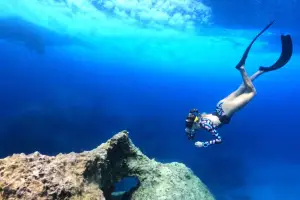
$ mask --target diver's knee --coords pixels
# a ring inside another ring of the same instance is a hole
[[[249,93],[254,96],[256,95],[256,89],[253,85],[253,87],[249,87],[247,90],[247,93]]]
[[[256,97],[257,92],[255,87],[254,86],[252,92],[254,97],[255,95]]]

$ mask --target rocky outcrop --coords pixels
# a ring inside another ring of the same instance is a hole
[[[110,140],[93,150],[79,153],[60,154],[56,156],[49,156],[43,155],[37,152],[27,155],[23,154],[15,154],[11,156],[0,160],[0,200],[13,200],[17,199],[28,200],[106,200],[114,199],[145,200],[214,200],[213,196],[202,182],[184,164],[174,163],[163,164],[150,159],[141,152],[130,140],[126,131],[123,131],[113,136]],[[138,181],[137,186],[126,192],[116,198],[111,195],[114,190],[114,184],[126,177],[136,177]]]

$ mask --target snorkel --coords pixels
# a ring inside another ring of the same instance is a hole
[[[190,140],[194,139],[195,135],[195,134],[197,127],[196,123],[199,122],[199,121],[201,117],[199,111],[196,109],[191,109],[187,117],[186,118],[185,123],[186,121],[185,127],[186,125],[185,131],[189,140]]]

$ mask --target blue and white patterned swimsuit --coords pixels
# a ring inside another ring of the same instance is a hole
[[[217,131],[217,126],[215,126],[211,120],[206,118],[201,118],[199,122],[199,126],[200,124],[201,128],[203,128],[209,132],[214,136],[217,138],[209,141],[204,142],[204,147],[206,147],[213,144],[218,144],[222,142],[222,138],[221,137]]]
[[[223,103],[221,100],[216,106],[216,112],[213,113],[213,115],[217,116],[222,124],[221,124],[218,126],[214,125],[214,123],[209,119],[204,117],[200,119],[198,123],[199,123],[200,127],[206,130],[212,134],[216,139],[211,140],[204,142],[204,147],[206,147],[213,144],[218,144],[222,142],[222,138],[221,137],[216,129],[219,128],[223,124],[227,124],[230,122],[231,118],[227,116],[222,107]]]
[[[217,116],[222,124],[227,124],[231,121],[231,117],[228,117],[224,111],[222,107],[222,106],[224,102],[220,101],[217,105],[216,107],[216,111],[217,112],[213,113],[212,114]]]
[[[216,106],[216,112],[219,116],[223,116],[225,113],[222,107],[222,106],[224,102],[220,101]]]

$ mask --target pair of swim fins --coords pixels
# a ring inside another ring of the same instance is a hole
[[[292,55],[293,51],[293,45],[292,40],[290,35],[281,35],[281,39],[282,49],[281,54],[277,61],[272,65],[268,67],[262,67],[264,66],[259,67],[259,70],[262,71],[267,72],[271,71],[276,70],[284,66],[290,59]],[[249,52],[253,44],[259,36],[263,34],[275,21],[273,21],[267,25],[260,33],[255,36],[257,37],[255,37],[247,48],[243,55],[241,60],[240,61],[236,66],[236,69],[240,70],[241,66],[245,65],[246,60]]]

